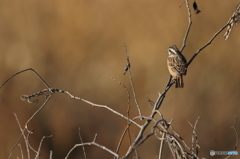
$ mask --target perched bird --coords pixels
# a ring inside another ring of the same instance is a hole
[[[174,79],[176,84],[175,87],[178,88],[184,88],[183,77],[181,76],[186,75],[187,71],[187,61],[180,51],[178,49],[176,45],[172,45],[174,46],[171,46],[167,49],[169,54],[167,59],[167,63],[168,69],[173,78],[173,81]]]

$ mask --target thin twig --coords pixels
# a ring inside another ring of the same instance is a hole
[[[218,31],[217,31],[209,41],[199,49],[197,51],[191,58],[187,64],[187,67],[191,64],[195,57],[205,48],[212,43],[213,40],[226,28],[229,24],[228,23],[226,24]]]
[[[34,149],[30,144],[30,139],[29,138],[32,133],[33,135],[33,131],[27,131],[28,133],[26,139],[26,140],[28,144],[28,146],[30,149],[31,150],[37,154],[37,150]],[[25,129],[24,130],[25,132]]]
[[[148,103],[153,107],[155,103],[147,96],[146,98],[148,99]]]
[[[229,37],[233,28],[234,24],[238,24],[239,22],[239,18],[240,14],[239,13],[240,7],[240,3],[238,3],[238,4],[235,11],[234,12],[230,18],[228,22],[228,29],[227,27],[225,34],[224,33],[224,38],[226,41]]]
[[[65,93],[68,94],[71,98],[75,99],[80,100],[94,107],[97,107],[104,108],[114,113],[115,114],[116,114],[127,120],[128,120],[133,123],[140,128],[142,127],[141,125],[132,120],[120,113],[105,105],[102,105],[94,103],[79,97],[77,97],[73,95],[67,91],[65,91],[61,93]]]
[[[198,117],[194,125],[194,130],[196,145],[196,153],[195,153],[198,157],[198,154],[200,147],[198,140],[198,138],[196,128],[198,122],[200,118],[201,117]]]
[[[82,146],[84,157],[86,159],[87,159],[85,148],[86,147]],[[83,144],[83,142],[80,131],[80,126],[79,129],[79,136],[81,144]]]
[[[186,41],[187,39],[192,25],[191,14],[189,5],[188,0],[184,0],[186,1],[186,5],[188,13],[188,20],[189,22],[188,27],[186,31],[185,36],[183,39],[182,49],[181,47],[180,51],[181,53],[184,49],[186,45]]]
[[[128,118],[127,122],[127,126],[124,131],[123,134],[122,134],[117,147],[116,152],[117,154],[120,148],[120,146],[122,142],[126,132],[128,133],[129,145],[130,145],[132,141],[131,140],[130,128],[131,122],[129,121],[130,111],[130,96],[129,92],[127,88],[124,84],[119,81],[115,80],[117,79],[112,78],[114,81],[121,85],[122,85],[125,90],[127,94],[127,107],[128,105],[127,110],[127,118]],[[129,64],[129,69],[130,67],[130,62]],[[126,68],[125,71],[127,71]]]
[[[159,159],[163,158],[162,157],[163,151],[164,142],[166,141],[162,140],[161,139],[159,150]],[[164,120],[162,115],[157,109],[158,114],[159,112],[161,116],[163,121],[165,122],[164,124],[167,126],[165,128],[161,123],[161,125],[164,129],[165,132],[167,131],[167,130],[170,125],[170,124],[167,123],[166,122],[165,118]],[[166,138],[166,133],[165,134],[163,131],[162,136],[161,138],[164,139]],[[174,122],[173,121],[173,118],[172,121],[170,123]]]
[[[88,146],[93,145],[98,147],[108,152],[114,156],[119,159],[120,157],[118,154],[107,148],[106,147],[99,144],[95,142],[97,135],[98,134],[96,134],[92,142],[88,142],[80,144],[75,144],[73,148],[70,150],[65,158],[66,159],[67,159],[72,151],[77,147],[88,145]]]
[[[141,145],[149,138],[154,135],[154,132],[152,132],[147,135],[140,141],[136,144],[134,146],[132,149],[134,150]],[[126,158],[125,156],[124,158]]]
[[[10,153],[8,157],[8,159],[10,159],[12,155],[13,151],[16,147],[17,146],[20,144],[20,141],[23,135],[22,132],[20,136],[12,148]]]
[[[194,139],[195,141],[194,132],[194,128],[192,124],[187,120],[188,124],[190,125],[193,130],[192,135],[192,143],[191,152],[193,155],[194,151],[194,142],[195,144]]]
[[[23,159],[24,157],[22,148],[20,142],[18,145],[20,149],[21,154],[21,158]]]
[[[41,111],[50,99],[51,98],[51,94],[48,96],[47,96],[46,100],[44,102],[38,110],[34,112],[34,113],[28,120],[25,124],[25,129],[29,131],[28,128],[28,123],[33,119],[35,115]]]
[[[187,68],[188,67],[197,55],[205,48],[212,43],[212,42],[224,29],[230,25],[231,25],[230,22],[231,24],[232,15],[229,21],[228,19],[228,22],[217,32],[211,37],[213,38],[209,38],[211,39],[204,45],[199,49],[197,51],[192,57],[187,64]],[[240,8],[240,3],[239,3],[234,13],[234,15],[236,11],[237,12]]]
[[[148,126],[151,122],[153,120],[147,120],[141,127],[141,129],[140,129],[136,138],[133,142],[132,144],[129,148],[124,157],[124,158],[128,158],[131,153],[133,152],[134,148],[136,148],[136,145],[139,145],[139,141],[140,143],[143,136],[143,134]],[[154,110],[158,110],[160,107],[165,97],[165,95],[167,92],[171,87],[173,83],[170,82],[171,80],[169,80],[163,93],[161,94],[159,94],[157,101],[155,103],[154,108],[151,113],[150,118],[154,118],[154,116],[158,113]],[[171,75],[170,78],[171,79]]]
[[[192,146],[191,151],[192,155],[198,155],[198,149],[201,147],[198,145],[198,141],[196,131],[196,126],[198,122],[199,118],[200,117],[198,117],[194,125],[194,127],[187,119],[188,124],[191,126],[192,130]],[[196,148],[196,152],[194,151]]]
[[[150,133],[144,137],[141,141],[137,142],[139,143],[135,145],[136,146],[132,148],[134,149],[144,143],[147,139],[153,135],[155,135],[159,140],[164,141],[165,137],[164,136],[160,138],[158,137],[156,133],[156,129],[157,129],[163,133],[164,134],[168,133],[167,132],[167,129],[168,125],[167,127],[163,126],[168,124],[167,123],[165,119],[161,119],[157,121],[155,119],[143,116],[142,116],[143,118],[148,120],[152,120],[156,122],[152,129],[151,133]],[[164,130],[160,130],[157,125],[160,125],[163,129]],[[159,123],[163,122],[164,123],[163,125]],[[161,152],[159,154],[161,157]],[[135,118],[137,118],[136,116]],[[138,118],[140,118],[139,116]]]
[[[53,154],[52,150],[50,150],[50,154],[49,159],[52,159],[52,154]]]
[[[177,133],[171,125],[170,126],[171,130],[173,131],[174,135],[175,136],[181,140],[185,147],[186,148],[190,151],[191,150],[187,145],[183,138]]]
[[[22,133],[21,134],[15,145],[14,145],[8,158],[10,158],[12,154],[13,151],[17,145],[20,141],[23,136],[25,141],[25,142],[27,145],[26,144],[27,150],[28,153],[26,154],[30,155],[29,152],[29,148],[30,148],[35,151],[29,144],[28,139],[28,137],[31,133],[32,135],[32,131],[28,130],[28,124],[41,109],[43,109],[43,108],[49,100],[51,96],[48,96],[47,98],[40,108],[36,111],[34,113],[28,120],[25,124],[24,129],[21,128],[19,124],[21,123],[19,121],[16,114],[14,112],[14,114],[19,126]],[[25,131],[26,130],[28,131],[28,135],[27,138],[24,133]]]
[[[28,68],[28,69],[23,70],[16,73],[6,80],[0,87],[1,88],[10,80],[17,75],[26,71],[30,71],[29,70],[34,72],[38,77],[44,84],[46,87],[51,88],[49,86],[43,78],[32,68]]]
[[[25,129],[22,129],[21,125],[16,114],[14,112],[14,115],[18,124],[19,128],[21,132],[21,136],[23,136],[25,142],[27,154],[28,157],[26,158],[30,159],[30,153],[28,143],[28,141],[25,135],[24,130]],[[19,139],[18,141],[20,141]]]
[[[130,121],[140,128],[141,128],[141,125],[140,125],[134,121],[130,119],[122,114],[116,111],[105,105],[96,104],[89,101],[73,95],[70,92],[57,89],[54,89],[49,86],[43,79],[34,69],[30,68],[22,71],[20,71],[16,73],[12,76],[0,86],[0,88],[4,85],[11,79],[15,76],[23,72],[30,70],[34,72],[41,80],[49,89],[50,95],[46,96],[46,99],[42,106],[31,116],[27,122],[26,121],[25,127],[27,127],[27,125],[32,119],[46,104],[49,100],[52,94],[58,92],[68,94],[71,98],[75,99],[80,100],[91,105],[95,107],[99,107],[107,109],[116,114],[120,116],[125,119]],[[30,96],[24,95],[24,99],[29,99],[34,95],[28,95]],[[34,96],[36,94],[35,92]]]
[[[158,157],[159,155],[158,159],[161,159],[162,158],[163,150],[164,141],[165,140],[161,140],[159,148],[159,153]],[[166,137],[166,133],[163,133],[162,136],[163,139]]]
[[[120,147],[122,143],[124,137],[127,131],[129,126],[127,125],[122,134],[119,140],[119,143],[118,144],[115,152],[118,154]]]
[[[126,44],[125,45],[125,51],[127,60],[129,64],[129,68],[128,69],[130,82],[134,98],[134,100],[138,110],[140,116],[142,116],[141,109],[140,108],[140,104],[139,106],[136,94],[135,89],[133,82],[132,76],[131,73],[130,62],[127,49]]]
[[[40,156],[40,152],[43,140],[46,138],[49,138],[53,136],[51,135],[49,136],[43,136],[40,142],[37,153],[35,159],[39,158]]]

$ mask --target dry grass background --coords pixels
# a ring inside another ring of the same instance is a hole
[[[48,83],[52,87],[70,91],[75,95],[100,104],[105,104],[125,114],[126,110],[127,96],[123,88],[110,79],[111,76],[124,83],[130,89],[128,77],[122,75],[125,64],[124,42],[126,43],[131,62],[133,78],[139,101],[144,115],[148,115],[151,109],[147,102],[146,95],[155,101],[158,95],[164,88],[169,76],[166,65],[167,48],[174,43],[180,47],[188,23],[185,3],[178,7],[183,1],[150,0],[146,1],[108,0],[38,0],[34,1],[2,0],[0,4],[0,59],[1,83],[18,71],[31,67],[35,69]],[[197,129],[200,145],[200,156],[208,158],[219,158],[219,156],[210,157],[209,150],[233,150],[236,140],[234,132],[230,127],[235,123],[234,115],[240,116],[240,91],[239,87],[240,75],[239,32],[240,26],[236,26],[228,40],[224,42],[223,33],[208,47],[200,53],[191,65],[186,76],[184,89],[171,88],[160,110],[166,119],[175,119],[173,126],[189,144],[190,142],[191,129],[186,120],[193,122],[200,116],[200,120]],[[31,122],[30,127],[34,132],[30,139],[33,146],[37,147],[42,136],[51,135],[54,137],[44,140],[40,158],[48,158],[50,150],[53,150],[53,159],[63,158],[74,144],[79,143],[78,127],[81,127],[82,136],[84,141],[91,141],[96,133],[98,133],[98,142],[114,150],[117,144],[126,122],[122,119],[103,109],[94,108],[79,101],[73,100],[64,94],[55,94],[48,104]],[[40,105],[43,100],[37,105],[32,105],[20,100],[20,95],[33,93],[42,90],[44,86],[31,71],[16,77],[0,90],[0,158],[7,158],[20,133],[17,123],[12,112],[17,114],[22,125]],[[202,13],[192,16],[193,24],[184,54],[188,60],[197,49],[206,43],[214,33],[224,25],[232,14],[238,2],[237,0],[211,0],[198,0],[197,2]],[[143,158],[153,158],[157,156],[159,143],[151,139],[139,148],[139,155]],[[97,147],[86,147],[88,158],[112,158],[112,156]],[[79,148],[72,153],[71,159],[78,158],[83,158],[82,149]],[[172,158],[167,147],[163,158]],[[127,140],[119,153],[124,154],[127,147]],[[20,155],[19,149],[15,149],[12,159]],[[136,115],[134,104],[132,102],[132,116]],[[237,132],[240,131],[238,120]]]

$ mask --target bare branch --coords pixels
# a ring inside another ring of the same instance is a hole
[[[75,99],[80,100],[94,107],[97,107],[104,108],[114,113],[115,114],[116,114],[127,120],[128,120],[133,123],[140,128],[141,128],[141,125],[140,125],[134,121],[132,120],[120,113],[105,105],[96,104],[82,98],[74,96],[70,93],[67,91],[62,92],[68,94],[71,98]]]
[[[224,33],[224,38],[226,41],[229,37],[231,32],[234,25],[235,23],[235,25],[239,23],[240,21],[240,11],[239,13],[240,9],[240,3],[239,3],[236,8],[236,9],[231,17],[228,22],[228,29],[227,27],[225,34]]]
[[[228,25],[228,23],[226,24],[218,31],[217,31],[209,41],[199,49],[197,51],[192,57],[187,64],[187,67],[191,64],[195,57],[205,48],[212,43],[213,40],[225,29]]]
[[[37,153],[36,150],[33,149],[29,143],[29,140],[28,139],[29,135],[33,133],[32,131],[28,130],[28,124],[40,110],[44,109],[43,108],[46,104],[50,98],[52,96],[49,96],[38,110],[34,112],[34,113],[28,120],[25,124],[24,127],[24,129],[22,129],[19,121],[16,114],[14,112],[14,115],[18,123],[19,127],[21,131],[21,134],[19,138],[16,143],[12,149],[10,154],[8,158],[10,158],[12,154],[13,151],[17,145],[20,141],[23,136],[25,142],[28,156],[29,159],[30,157],[29,147],[31,149],[36,153]],[[25,132],[26,129],[28,133],[28,135],[26,136],[24,132]]]
[[[139,106],[138,101],[136,95],[135,88],[133,83],[132,74],[131,76],[130,62],[127,49],[126,44],[125,47],[125,51],[128,65],[129,65],[128,69],[130,82],[132,89],[133,94],[135,103],[136,105],[140,116],[142,116],[141,109],[140,108],[140,104]]]
[[[41,111],[50,99],[51,97],[51,95],[49,95],[45,101],[38,110],[34,112],[34,113],[28,120],[25,124],[25,129],[29,130],[28,129],[28,123],[33,119],[35,115]]]
[[[218,31],[212,36],[208,42],[199,49],[197,51],[192,57],[189,61],[187,65],[187,67],[188,67],[197,55],[205,48],[212,43],[213,40],[227,27],[231,26],[232,22],[233,24],[232,20],[234,16],[236,13],[237,12],[240,10],[240,3],[239,3],[236,10],[233,15],[227,23]],[[227,31],[224,36],[225,38],[226,40],[230,34],[231,30],[231,28],[228,28]],[[230,33],[227,33],[228,32]]]
[[[160,142],[159,151],[159,159],[163,158],[162,157],[163,152],[164,140],[163,140]],[[166,137],[166,133],[163,133],[162,136],[163,139]]]
[[[191,150],[187,145],[183,139],[174,129],[170,124],[170,127],[173,132],[175,137],[179,138],[181,140],[185,147],[186,148],[190,151]]]
[[[50,151],[50,155],[49,159],[52,159],[52,155],[53,153],[51,149]]]
[[[79,129],[79,136],[81,144],[83,144],[83,142],[80,131],[80,126]],[[84,158],[87,159],[87,158],[84,146],[82,146],[83,150]]]
[[[167,141],[174,158],[189,158],[189,156],[193,158],[198,158],[198,151],[200,147],[198,144],[198,140],[196,132],[196,126],[198,122],[199,118],[196,121],[194,126],[188,121],[192,129],[192,146],[193,147],[189,148],[181,136],[175,131],[171,125],[173,119],[168,123],[163,117],[163,116],[159,110],[163,102],[168,91],[175,82],[170,75],[170,77],[167,84],[161,95],[160,92],[158,98],[155,103],[149,100],[151,105],[153,106],[151,114],[148,116],[143,116],[140,107],[137,97],[133,80],[130,67],[131,67],[130,60],[128,54],[126,45],[125,44],[126,60],[126,66],[124,70],[124,76],[128,71],[129,75],[129,78],[134,99],[139,115],[130,120],[130,95],[128,90],[125,85],[115,79],[111,78],[118,83],[123,86],[127,93],[127,99],[128,97],[127,106],[127,114],[126,116],[120,113],[106,105],[102,105],[94,103],[80,97],[75,96],[68,92],[63,90],[51,88],[44,80],[34,69],[30,68],[20,71],[16,73],[6,80],[0,87],[1,88],[9,81],[14,77],[19,74],[28,71],[33,71],[47,88],[34,94],[21,96],[21,99],[29,102],[30,103],[36,103],[38,100],[31,100],[34,98],[46,94],[46,99],[39,109],[29,118],[25,124],[25,128],[22,128],[15,113],[14,114],[20,128],[21,134],[16,144],[12,149],[10,156],[17,145],[21,145],[19,143],[23,137],[25,142],[28,158],[32,157],[31,156],[30,151],[36,153],[35,159],[39,158],[41,146],[43,141],[46,137],[44,136],[40,142],[38,149],[36,150],[30,145],[29,140],[30,136],[33,132],[28,129],[29,122],[36,116],[38,112],[42,110],[49,100],[54,93],[64,93],[70,96],[71,98],[79,100],[92,106],[106,109],[115,114],[123,118],[127,121],[127,125],[120,139],[116,152],[115,152],[96,142],[97,134],[95,136],[92,142],[83,142],[80,132],[80,127],[79,132],[80,144],[76,144],[67,154],[65,158],[67,159],[75,148],[83,146],[82,147],[84,154],[84,158],[86,159],[87,157],[84,146],[89,145],[93,145],[102,149],[106,151],[114,156],[114,158],[121,158],[118,154],[121,144],[127,131],[130,143],[131,144],[125,154],[124,158],[129,158],[132,152],[136,151],[136,148],[145,142],[149,138],[154,135],[157,139],[161,141],[159,149],[159,159],[162,157],[163,146],[165,141]],[[239,9],[238,7],[237,9],[226,25],[225,25],[218,31],[213,35],[207,43],[197,50],[187,64],[187,68],[197,55],[204,49],[211,44],[214,39],[227,27],[231,27],[236,21],[236,13]],[[186,46],[187,39],[189,36],[192,24],[191,13],[188,0],[185,0],[188,16],[188,26],[185,33],[182,46],[180,50],[182,52]],[[130,131],[130,127],[132,123],[140,129],[134,141],[131,141]],[[153,130],[149,133],[145,133],[151,122],[155,123],[151,130]],[[236,129],[236,122],[233,128],[237,137],[237,142],[235,148],[236,151],[238,144],[238,135]],[[139,124],[135,119],[145,120],[143,125]],[[196,2],[194,1],[193,5],[195,13],[198,8]],[[161,119],[159,121],[155,116],[156,114],[160,116]],[[232,27],[228,31],[227,29],[228,34],[227,39],[230,34]],[[52,152],[51,150],[50,158],[52,158]],[[22,159],[23,157],[23,151],[22,153]],[[238,13],[237,16],[240,16]],[[171,132],[170,134],[169,129]]]
[[[29,148],[28,144],[29,146],[28,141],[26,135],[25,137],[24,129],[22,129],[21,125],[16,114],[14,112],[14,115],[18,124],[19,128],[21,132],[21,136],[17,142],[17,145],[20,141],[21,137],[23,137],[25,142],[27,154],[28,158],[30,158],[30,153]],[[9,158],[12,156],[7,157]]]
[[[33,71],[44,84],[47,88],[51,88],[49,86],[41,76],[32,68],[28,68],[28,69],[23,70],[16,73],[6,80],[0,87],[1,88],[10,80],[17,75],[30,70],[31,71]]]
[[[99,107],[107,109],[116,114],[130,121],[136,125],[136,126],[141,127],[139,124],[120,113],[116,111],[105,105],[101,105],[93,103],[87,100],[83,99],[79,97],[74,96],[70,93],[67,91],[60,90],[58,89],[54,89],[49,86],[35,70],[31,68],[30,68],[22,71],[20,71],[16,73],[12,76],[6,81],[2,85],[0,88],[4,85],[11,79],[15,76],[23,72],[30,70],[34,72],[41,80],[49,89],[48,91],[51,93],[50,95],[46,96],[46,99],[42,106],[32,115],[26,123],[25,126],[27,129],[27,125],[32,119],[46,104],[49,100],[52,94],[57,92],[64,93],[68,94],[71,98],[75,99],[80,100],[91,105],[95,107]],[[44,89],[43,91],[39,91],[42,93],[39,93],[39,92],[32,95],[23,95],[21,98],[21,99],[30,100],[31,97],[39,96],[43,94],[43,93],[47,91]]]
[[[115,152],[118,153],[121,145],[124,137],[128,129],[129,125],[127,125],[122,134],[119,140],[119,143],[118,144]]]
[[[20,149],[21,154],[21,158],[23,159],[24,157],[22,148],[20,142],[18,145]]]
[[[152,106],[154,106],[155,103],[147,96],[146,98],[148,99],[148,103]]]
[[[194,125],[194,127],[187,119],[187,121],[191,127],[193,132],[192,133],[192,146],[191,151],[192,155],[196,155],[194,154],[198,155],[198,153],[200,146],[198,144],[198,140],[196,132],[196,126],[198,122],[199,118],[199,116]],[[197,152],[194,151],[195,149],[196,151]]]
[[[143,134],[146,129],[151,122],[153,120],[147,120],[141,128],[135,140],[129,148],[126,154],[125,153],[125,158],[128,158],[129,156],[133,151],[136,146],[141,140],[143,136]],[[161,94],[159,94],[159,96],[156,102],[155,101],[154,109],[153,109],[151,114],[149,118],[152,118],[153,119],[157,112],[154,110],[158,110],[160,107],[165,97],[165,95],[169,89],[172,85],[174,83],[171,83],[171,77],[170,75],[170,79],[163,93]]]
[[[128,105],[127,112],[127,117],[129,120],[130,113],[130,95],[128,90],[126,86],[122,83],[113,78],[112,78],[114,81],[121,85],[122,85],[125,90],[127,94],[127,100],[128,98],[127,103],[127,107]],[[130,126],[129,128],[131,122],[128,120],[127,122],[128,128],[128,134],[130,142],[131,142],[130,130]]]
[[[116,153],[119,151],[120,147],[126,132],[128,133],[129,143],[130,145],[132,141],[131,140],[130,128],[131,122],[129,121],[130,111],[130,96],[129,92],[127,88],[124,84],[119,81],[115,80],[117,79],[112,78],[114,81],[121,85],[122,85],[125,90],[127,94],[127,100],[128,98],[127,103],[127,107],[128,105],[127,112],[127,118],[128,118],[127,122],[127,126],[124,131],[119,141],[116,151]],[[129,69],[130,67],[130,62],[129,64]]]
[[[22,152],[22,148],[21,147],[20,141],[22,137],[22,133],[15,144],[14,145],[12,148],[10,154],[9,154],[8,159],[10,159],[14,150],[16,148],[16,146],[20,146],[21,149],[21,152]],[[23,153],[21,153],[23,157]],[[22,158],[24,158],[22,157]]]
[[[184,0],[186,1],[186,5],[188,13],[188,20],[189,22],[188,27],[186,31],[185,36],[183,39],[183,44],[181,49],[180,50],[181,53],[184,49],[186,45],[186,41],[188,37],[191,27],[192,23],[191,16],[190,8],[189,5],[188,0]]]
[[[66,159],[68,158],[70,154],[74,149],[78,147],[87,145],[88,146],[93,145],[98,147],[108,152],[114,156],[119,159],[120,157],[118,154],[107,148],[106,147],[99,144],[95,142],[96,140],[97,134],[96,134],[92,142],[88,142],[80,144],[73,145],[75,146],[70,150],[65,158]]]
[[[35,159],[39,158],[40,156],[40,151],[42,143],[45,138],[49,138],[53,136],[51,135],[49,136],[43,136],[40,142],[37,153]]]

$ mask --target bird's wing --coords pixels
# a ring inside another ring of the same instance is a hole
[[[178,56],[174,57],[168,57],[168,65],[169,65],[171,70],[177,75],[179,76],[182,75],[186,75],[186,59],[184,57],[182,58]]]

